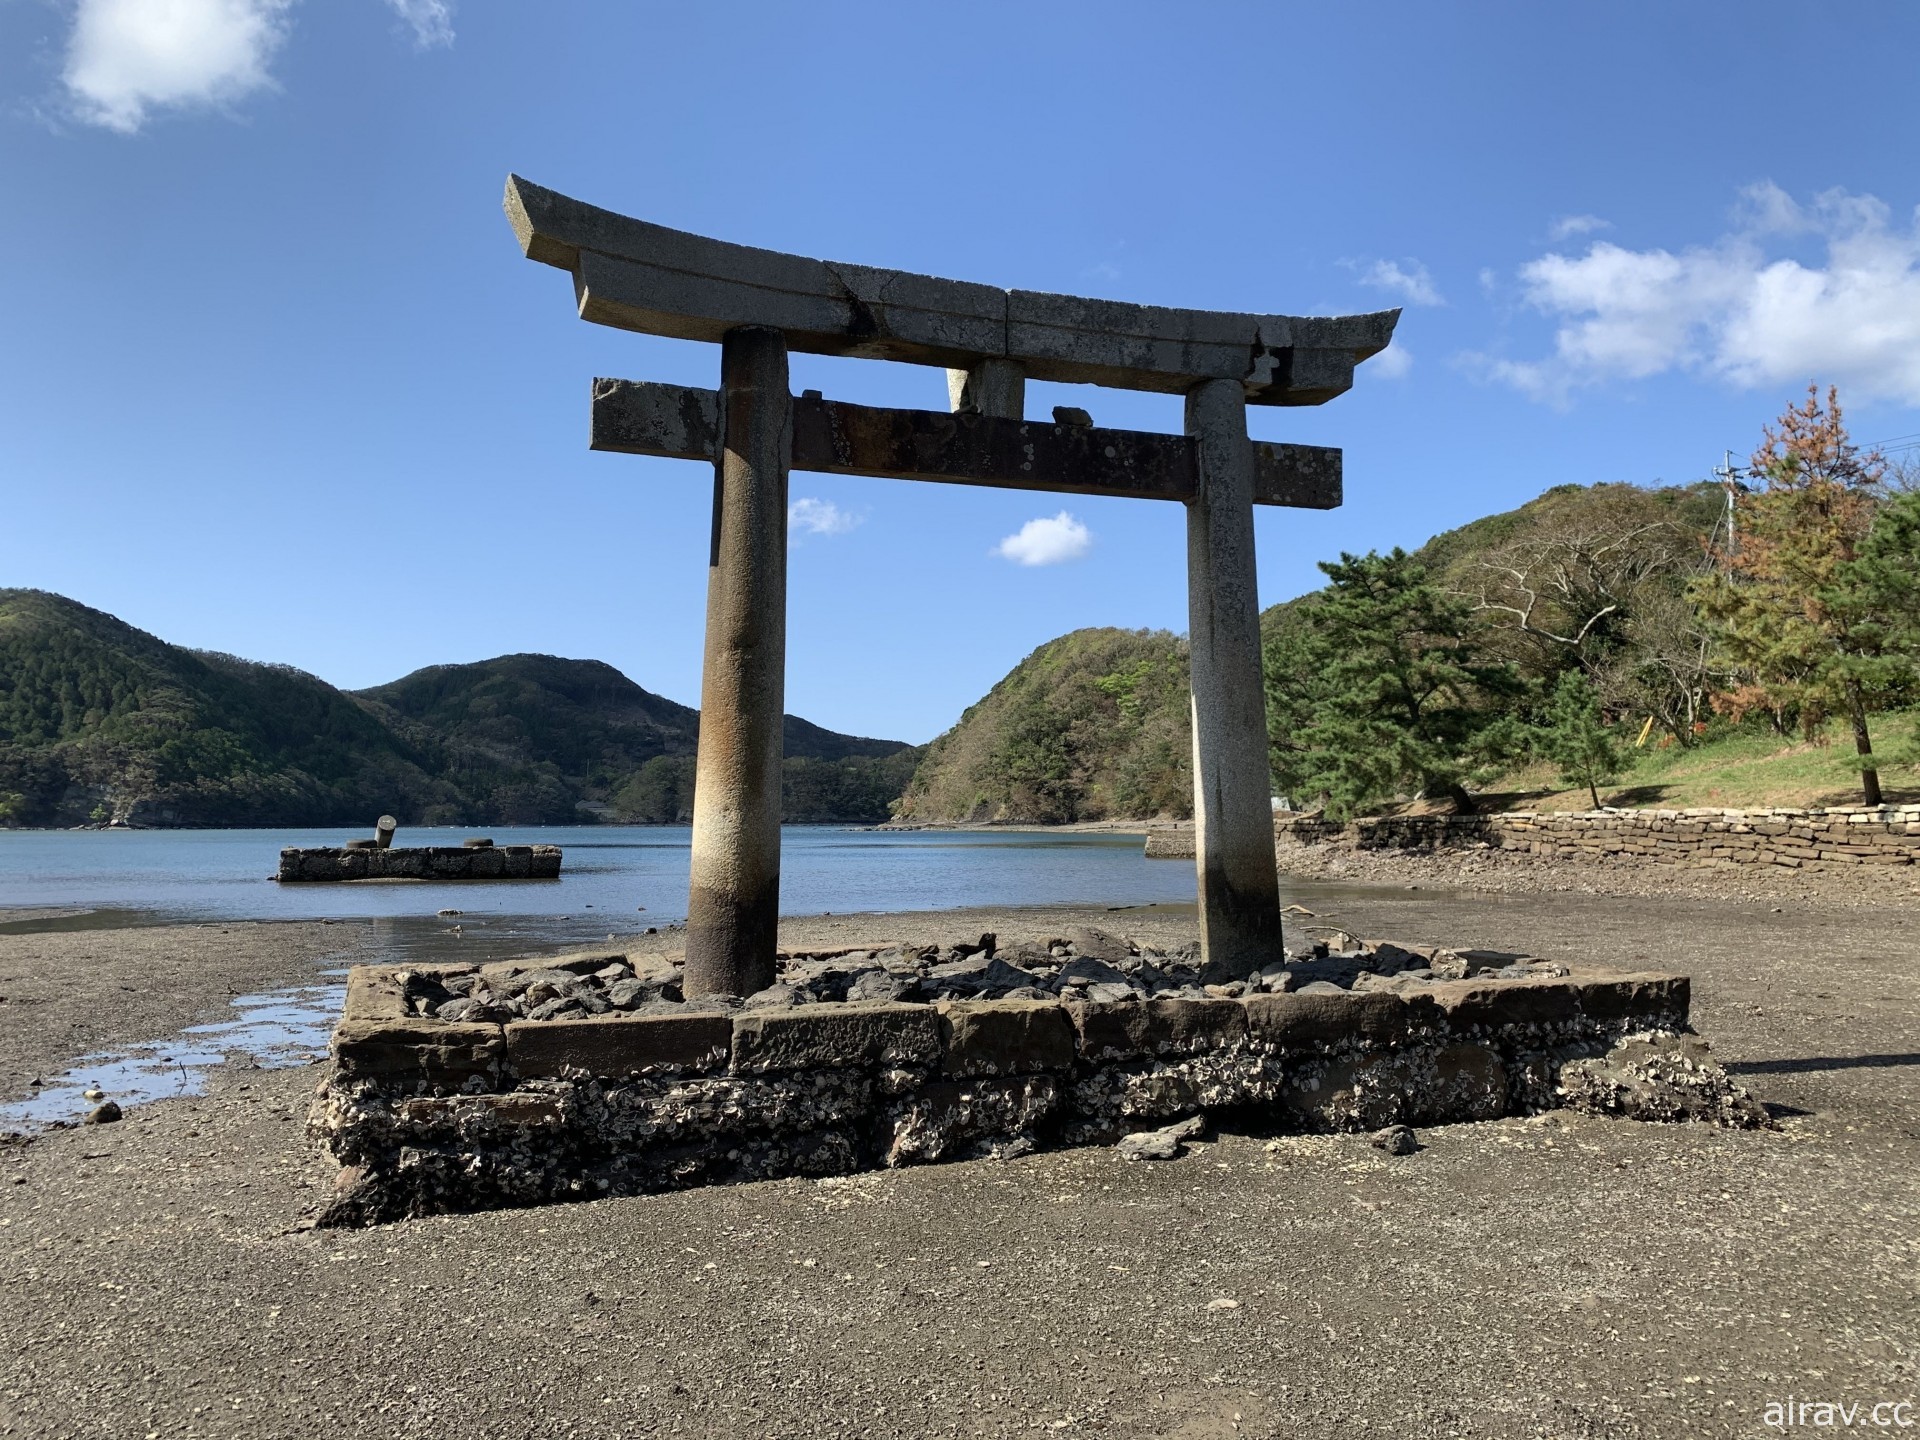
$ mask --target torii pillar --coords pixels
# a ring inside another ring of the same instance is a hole
[[[629,330],[722,345],[720,390],[598,379],[593,388],[593,448],[711,462],[715,486],[689,910],[687,994],[749,993],[773,982],[778,913],[788,469],[1182,502],[1187,516],[1196,836],[1201,939],[1208,980],[1238,979],[1279,955],[1281,933],[1267,757],[1252,506],[1335,507],[1342,498],[1339,450],[1249,440],[1246,405],[1320,405],[1349,389],[1356,365],[1389,344],[1399,311],[1326,318],[1179,310],[991,287],[733,245],[605,211],[510,176],[505,208],[528,257],[570,272],[581,318]],[[788,393],[788,349],[946,367],[951,412],[883,409]],[[1185,395],[1185,434],[1173,436],[1024,419],[1026,379]]]
[[[1185,398],[1185,431],[1194,441],[1198,474],[1196,494],[1187,504],[1187,552],[1196,855],[1201,942],[1207,978],[1242,978],[1281,955],[1281,928],[1257,593],[1253,508],[1254,458],[1247,427],[1245,389],[1235,380],[1209,379],[1193,387]]]
[[[780,868],[789,468],[792,443],[792,406],[785,339],[777,329],[741,327],[722,339],[719,452],[716,456],[701,707],[694,799],[685,986],[689,994],[749,994],[774,983]]]

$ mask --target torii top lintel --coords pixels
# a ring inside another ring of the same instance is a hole
[[[1355,365],[1387,347],[1399,310],[1340,317],[1295,317],[1176,309],[999,288],[866,266],[828,262],[706,238],[610,212],[509,176],[504,206],[526,256],[571,272],[582,319],[645,333],[715,343],[736,326],[766,326],[782,330],[791,349],[967,369],[987,359],[1010,359],[1033,379],[1182,394],[1204,379],[1241,380],[1249,404],[1319,405],[1350,388]]]

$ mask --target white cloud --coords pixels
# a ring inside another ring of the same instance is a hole
[[[1488,372],[1538,399],[1561,404],[1574,389],[1616,379],[1642,379],[1676,371],[1707,376],[1744,389],[1829,381],[1856,395],[1920,405],[1920,213],[1904,227],[1894,225],[1888,206],[1876,198],[1831,190],[1804,207],[1769,183],[1743,191],[1738,227],[1714,243],[1681,251],[1635,250],[1597,241],[1580,257],[1550,253],[1528,263],[1518,272],[1526,301],[1557,321],[1553,355],[1532,361],[1480,360]],[[1824,263],[1812,265],[1768,251],[1770,238],[1814,235],[1824,243]]]
[[[792,528],[808,533],[827,536],[843,534],[858,526],[864,517],[842,509],[832,502],[812,497],[802,497],[791,502],[789,509],[789,523]]]
[[[993,553],[1024,566],[1042,566],[1067,562],[1084,556],[1091,547],[1092,537],[1087,527],[1065,510],[1054,516],[1038,518],[1026,522],[1018,532],[1003,539]]]
[[[136,133],[159,109],[221,108],[274,84],[268,67],[288,35],[288,14],[295,0],[76,0],[63,73],[69,110],[81,120],[126,134]],[[452,45],[454,0],[385,0],[410,29],[418,49]]]
[[[1382,379],[1394,380],[1404,378],[1410,371],[1413,361],[1410,351],[1402,345],[1395,343],[1366,362],[1365,374]]]
[[[1549,238],[1555,242],[1612,228],[1611,222],[1599,217],[1587,214],[1563,216],[1553,222],[1549,230]]]
[[[1367,267],[1359,276],[1361,283],[1399,295],[1410,304],[1418,306],[1444,306],[1445,301],[1434,285],[1425,264],[1412,260],[1404,269],[1397,261],[1377,260]]]
[[[417,47],[423,49],[450,46],[455,39],[452,21],[454,5],[452,0],[388,0],[389,4],[412,29]]]
[[[84,121],[129,134],[137,131],[154,108],[223,106],[272,84],[267,66],[286,35],[285,14],[292,0],[78,0],[63,76],[75,113]]]

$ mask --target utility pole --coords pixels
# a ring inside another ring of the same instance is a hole
[[[1713,468],[1712,474],[1721,482],[1726,498],[1723,520],[1727,533],[1726,554],[1730,562],[1737,553],[1736,498],[1738,494],[1747,493],[1748,488],[1742,479],[1753,472],[1734,465],[1731,451],[1726,449],[1723,453],[1723,465]]]

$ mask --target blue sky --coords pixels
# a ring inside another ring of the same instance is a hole
[[[1262,4],[679,5],[377,0],[0,0],[0,583],[55,589],[177,642],[293,664],[355,688],[431,663],[527,650],[606,659],[649,688],[697,704],[710,471],[585,450],[591,376],[716,383],[717,349],[583,325],[563,275],[520,258],[498,204],[507,172],[663,224],[784,250],[1026,288],[1235,310],[1334,313],[1406,304],[1398,344],[1325,408],[1252,410],[1256,436],[1343,446],[1348,503],[1336,513],[1260,512],[1262,603],[1313,587],[1315,559],[1422,539],[1565,482],[1694,480],[1816,380],[1837,382],[1859,440],[1920,433],[1920,115],[1911,101],[1920,7],[1904,4]],[[787,708],[838,730],[927,740],[1034,647],[1079,625],[1186,628],[1181,512],[1153,504],[1057,497],[796,474]],[[943,407],[944,376],[915,367],[796,356],[793,385],[870,403]],[[1177,431],[1178,398],[1035,384],[1028,414],[1082,404],[1099,424]]]

